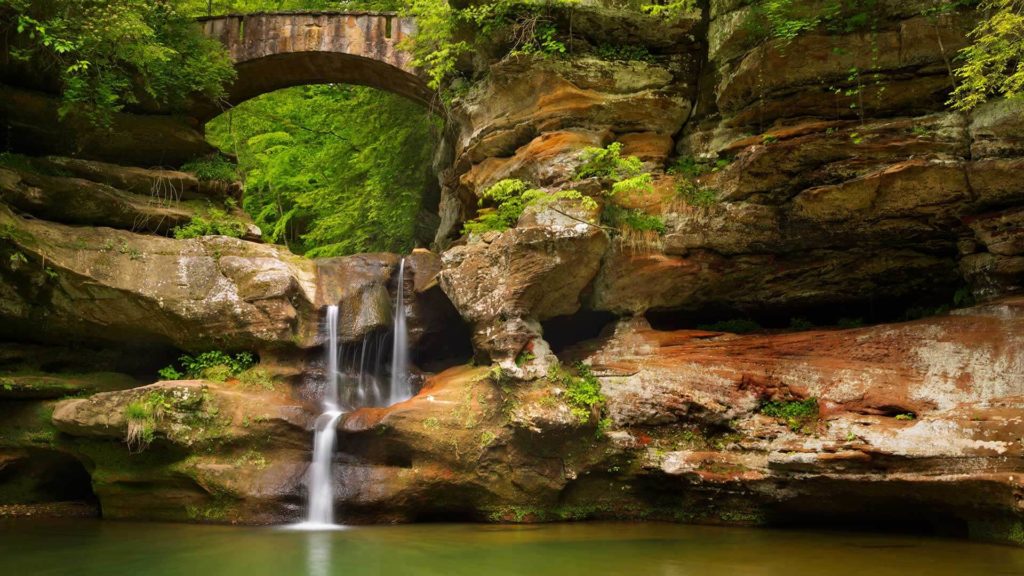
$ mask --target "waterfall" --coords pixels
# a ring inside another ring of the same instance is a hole
[[[339,341],[339,306],[328,305],[325,319],[327,336],[325,378],[321,396],[322,412],[316,420],[312,460],[307,477],[308,503],[307,521],[295,526],[301,529],[319,530],[337,528],[334,524],[334,500],[332,476],[332,464],[337,434],[336,425],[344,412],[362,407],[396,403],[412,398],[413,392],[409,374],[409,355],[405,300],[405,258],[399,268],[392,330],[390,379],[386,398],[383,386],[386,362],[386,332],[368,334],[357,344],[342,345]]]
[[[408,366],[408,334],[406,316],[406,308],[404,298],[405,270],[405,258],[402,258],[400,265],[396,292],[395,305],[393,309],[393,338],[389,405],[406,400],[412,397],[413,393],[410,382]]]
[[[317,420],[314,441],[313,460],[309,470],[308,488],[309,492],[309,505],[306,526],[311,527],[331,527],[334,522],[334,504],[332,478],[332,463],[336,434],[336,424],[343,412],[335,410],[324,412]]]
[[[307,521],[296,526],[302,529],[328,529],[334,527],[334,506],[332,472],[332,464],[336,435],[336,423],[343,413],[339,407],[339,379],[338,306],[332,305],[327,308],[326,320],[327,336],[326,349],[327,362],[322,400],[323,410],[315,424],[312,462],[307,475],[308,506]]]
[[[326,343],[327,351],[327,363],[325,389],[323,397],[326,410],[337,410],[339,398],[338,382],[339,378],[339,368],[338,357],[339,353],[338,340],[338,319],[339,309],[337,305],[330,305],[327,310],[326,319],[328,338]]]

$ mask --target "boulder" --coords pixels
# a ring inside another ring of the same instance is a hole
[[[516,357],[534,340],[540,340],[539,321],[576,312],[581,304],[581,294],[594,278],[608,243],[607,234],[599,227],[585,222],[594,216],[581,213],[582,218],[571,219],[549,210],[537,216],[532,226],[527,224],[531,215],[524,215],[518,227],[502,232],[489,232],[465,245],[451,248],[442,255],[441,286],[463,319],[472,326],[474,347],[479,351],[513,370]]]
[[[103,228],[73,227],[20,217],[0,206],[0,226],[5,236],[0,274],[2,332],[5,337],[32,338],[43,341],[92,341],[167,344],[189,351],[263,349],[314,346],[320,319],[315,303],[315,270],[313,262],[293,255],[284,248],[213,236],[187,240],[174,240]]]

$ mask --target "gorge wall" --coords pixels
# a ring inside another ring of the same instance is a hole
[[[747,2],[713,0],[703,11],[672,23],[601,5],[553,12],[558,29],[571,32],[566,56],[505,58],[484,51],[462,65],[471,84],[452,106],[450,163],[442,172],[441,224],[433,248],[409,256],[414,360],[428,373],[417,397],[393,407],[359,410],[341,419],[335,483],[342,520],[371,522],[431,520],[534,521],[619,518],[738,524],[800,524],[815,521],[931,530],[1024,544],[1024,299],[1024,106],[1021,101],[994,101],[966,114],[948,111],[949,59],[966,41],[974,15],[925,16],[926,3],[879,1],[870,31],[821,28],[784,43],[752,33]],[[341,303],[343,339],[353,342],[389,326],[398,255],[378,254],[312,261],[247,237],[167,238],[168,229],[239,190],[164,168],[206,151],[200,133],[184,119],[125,112],[117,136],[106,140],[56,124],[51,99],[23,84],[3,87],[8,142],[30,160],[0,167],[0,338],[0,505],[94,499],[105,517],[231,522],[277,522],[300,517],[312,413],[308,382],[317,378],[322,307]],[[598,198],[596,209],[570,200],[530,207],[510,230],[462,235],[462,223],[476,215],[485,189],[510,177],[550,192],[573,190]],[[644,162],[654,181],[651,194],[602,194],[609,182],[576,176],[585,149],[615,143]],[[156,371],[180,353],[254,352],[266,377],[157,381]],[[632,210],[661,220],[663,232],[636,237],[597,222],[609,210]],[[143,451],[126,445],[134,405],[156,405]],[[177,137],[131,139],[156,127]],[[638,49],[608,53],[607,43]],[[753,319],[767,327],[743,335]]]

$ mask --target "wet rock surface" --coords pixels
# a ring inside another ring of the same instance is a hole
[[[612,335],[577,346],[566,355],[588,362],[601,382],[608,422],[579,421],[566,410],[557,383],[511,389],[484,368],[457,368],[433,378],[416,398],[388,409],[365,409],[347,416],[340,425],[342,453],[350,460],[338,480],[339,500],[353,519],[380,521],[449,517],[535,521],[586,518],[657,518],[719,523],[779,523],[810,513],[878,522],[913,510],[919,528],[930,523],[990,537],[1019,523],[1022,409],[1024,302],[1017,298],[925,320],[863,328],[745,336],[707,331],[655,331],[641,321],[623,321]],[[810,406],[805,414],[789,417],[771,412],[771,406]]]

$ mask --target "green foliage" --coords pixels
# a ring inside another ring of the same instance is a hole
[[[430,168],[435,144],[437,119],[416,104],[395,95],[357,86],[325,85],[293,88],[266,94],[239,105],[206,125],[209,140],[221,149],[234,154],[245,177],[245,193],[242,204],[269,241],[287,244],[292,251],[311,257],[324,257],[376,251],[407,252],[415,245],[417,217],[423,202],[423,192],[435,180]]]
[[[161,418],[165,411],[171,408],[171,404],[166,395],[160,391],[154,391],[127,404],[124,410],[124,415],[127,424],[125,441],[131,451],[142,451],[154,440],[156,423]]]
[[[705,207],[713,205],[718,202],[718,193],[715,189],[701,185],[689,180],[683,180],[676,183],[676,193],[678,198],[690,206],[699,207]]]
[[[896,415],[894,419],[901,421],[912,421],[916,419],[916,415],[913,413],[902,413]]]
[[[950,103],[956,110],[970,110],[992,97],[1016,98],[1024,95],[1024,0],[981,0],[980,7],[983,18],[970,34],[972,43],[960,51],[959,56],[963,63],[954,73],[959,83],[951,96]]]
[[[517,179],[505,179],[496,183],[484,192],[479,202],[482,207],[486,200],[492,202],[494,207],[480,210],[476,218],[465,223],[463,233],[483,233],[489,231],[500,231],[514,226],[525,209],[527,201],[524,197],[528,191],[533,198],[541,190],[530,190],[526,183]]]
[[[524,350],[517,355],[515,359],[515,364],[519,367],[521,367],[535,359],[536,357],[533,353],[528,351]]]
[[[556,382],[563,386],[565,390],[565,396],[573,414],[582,425],[591,420],[594,410],[602,411],[606,403],[606,399],[602,393],[600,383],[589,367],[581,362],[577,362],[574,366],[575,375],[560,366],[553,367],[548,375],[549,380]]]
[[[772,401],[764,404],[760,407],[760,413],[782,421],[793,431],[803,430],[807,425],[818,418],[819,410],[817,398],[809,398],[805,400]]]
[[[692,156],[683,155],[677,158],[673,164],[666,171],[667,173],[693,179],[708,174],[716,172],[728,166],[732,161],[732,159],[723,157],[714,160],[698,159]]]
[[[506,179],[498,182],[485,191],[480,200],[480,206],[489,203],[493,206],[481,209],[475,219],[465,222],[463,230],[464,234],[475,233],[479,234],[490,231],[502,231],[514,226],[527,207],[544,207],[561,200],[578,200],[585,208],[594,209],[598,206],[593,199],[573,190],[549,192],[539,189],[531,189],[527,183],[516,179]]]
[[[184,378],[184,374],[178,371],[173,365],[169,365],[159,370],[158,374],[162,380],[179,380]]]
[[[641,10],[646,13],[664,20],[670,23],[676,22],[687,16],[694,14],[696,11],[698,16],[700,8],[696,0],[670,0],[663,4],[649,4],[641,6]]]
[[[660,216],[648,214],[638,209],[626,208],[614,204],[610,204],[605,207],[602,217],[602,221],[609,226],[622,231],[626,229],[641,232],[655,232],[660,235],[666,233],[666,225]]]
[[[697,327],[702,330],[720,332],[726,332],[739,334],[743,334],[761,331],[763,328],[760,324],[751,319],[745,319],[740,318],[736,319],[731,319],[708,324],[702,324]]]
[[[750,17],[746,24],[751,31],[760,36],[776,39],[785,44],[790,42],[802,34],[823,27],[829,31],[837,33],[861,32],[872,28],[878,12],[877,8],[878,0],[826,0],[822,2],[813,2],[805,0],[755,0],[751,5]]]
[[[603,179],[620,181],[641,175],[643,167],[642,161],[634,156],[622,157],[621,152],[623,145],[616,141],[604,148],[587,147],[582,153],[582,163],[577,167],[575,175],[577,180],[593,177]]]
[[[264,368],[257,366],[253,366],[241,372],[237,375],[239,381],[243,388],[256,390],[273,391],[275,387],[273,378],[269,371]]]
[[[403,12],[417,19],[417,34],[412,38],[404,39],[398,47],[413,54],[412,65],[426,72],[429,78],[428,86],[436,90],[440,89],[444,80],[455,72],[458,58],[470,50],[470,44],[465,41],[456,41],[455,37],[460,21],[460,13],[445,0],[406,0]]]
[[[646,194],[653,192],[653,179],[650,173],[642,173],[637,175],[619,180],[613,183],[610,191],[610,195],[635,194],[633,193]]]
[[[864,322],[863,318],[859,317],[849,318],[851,317],[843,317],[838,320],[836,325],[841,328],[847,329],[854,328],[858,328],[863,326]]]
[[[555,7],[571,5],[571,0],[522,1],[500,0],[472,4],[460,9],[454,8],[445,0],[404,0],[403,13],[417,19],[417,35],[402,40],[399,47],[413,54],[412,64],[427,73],[429,87],[439,91],[447,79],[455,75],[459,59],[476,47],[487,45],[507,45],[509,57],[528,56],[549,57],[565,54],[567,49],[554,22],[552,11]]]
[[[165,367],[158,372],[164,380],[191,379],[203,378],[223,382],[229,377],[239,375],[252,369],[255,364],[255,358],[251,353],[243,352],[231,355],[222,351],[215,350],[201,353],[197,356],[184,355],[179,358],[178,363],[182,368],[181,372],[173,365]],[[253,382],[258,382],[258,375],[246,376]]]
[[[18,41],[9,54],[14,59],[28,62],[40,69],[54,69],[59,75],[63,100],[59,111],[62,117],[73,111],[82,114],[97,125],[110,125],[112,114],[128,104],[139,103],[140,94],[172,108],[183,106],[190,95],[197,93],[214,100],[225,95],[224,85],[234,78],[234,70],[226,52],[217,41],[205,38],[194,24],[186,10],[177,3],[145,0],[54,0],[43,2],[28,0],[0,0],[0,9],[9,34],[14,35]]]
[[[173,228],[173,236],[178,239],[187,239],[213,235],[218,235],[238,238],[244,235],[246,228],[242,221],[217,208],[209,208],[205,216],[195,215],[187,224]]]
[[[605,43],[597,46],[595,50],[596,56],[604,60],[613,61],[632,61],[653,62],[655,59],[645,46],[639,45],[622,45]]]
[[[221,181],[232,182],[239,179],[237,166],[222,155],[216,154],[196,159],[185,164],[181,168],[182,171],[193,173],[200,181]]]

